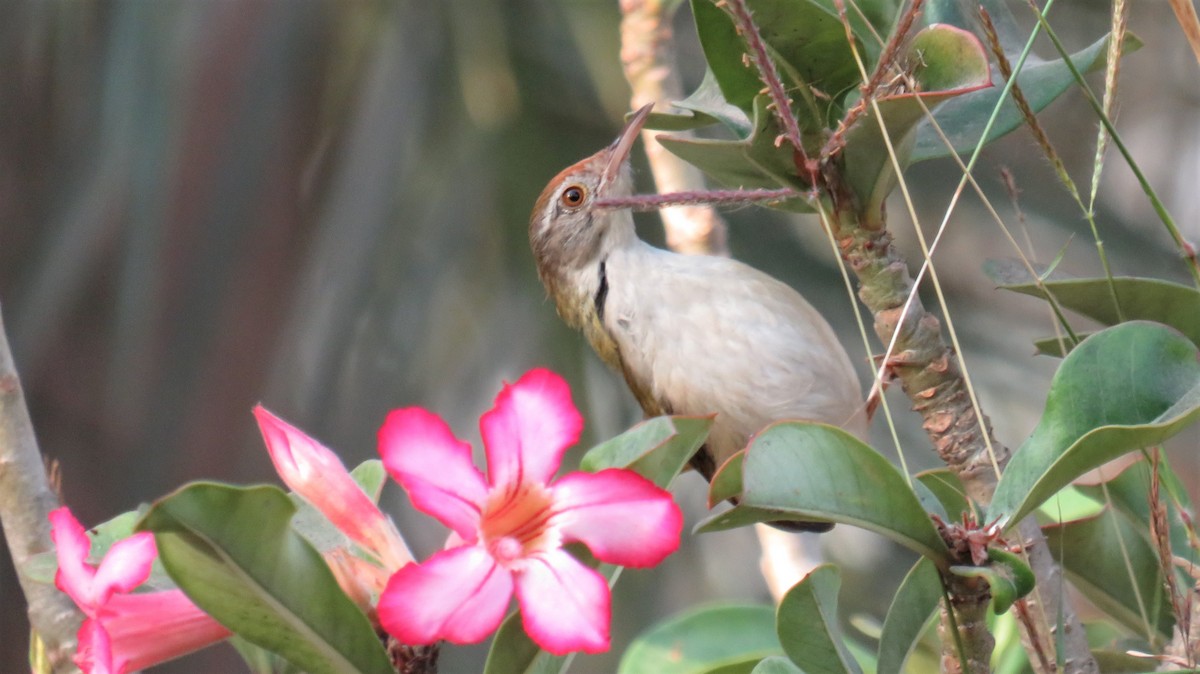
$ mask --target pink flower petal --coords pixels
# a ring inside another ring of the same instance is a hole
[[[513,591],[512,573],[497,565],[481,546],[464,546],[439,552],[422,564],[409,564],[394,574],[379,601],[377,609],[381,626],[401,642],[410,645],[430,644],[442,639],[457,643],[475,643],[481,641],[498,627],[503,618]]]
[[[516,591],[525,629],[532,639],[548,652],[558,655],[580,650],[590,653],[605,652],[610,646],[609,629],[611,605],[609,588],[604,578],[597,572],[584,566],[566,552],[560,549],[528,560],[527,565],[516,577]]]
[[[89,618],[84,621],[77,634],[77,646],[76,653],[73,658],[74,663],[86,674],[123,674],[128,671],[126,662],[114,662],[109,635],[98,622]]]
[[[388,471],[404,488],[417,509],[434,517],[459,534],[464,540],[472,542],[476,539],[481,507],[485,500],[487,488],[482,474],[473,464],[470,445],[457,439],[443,420],[436,415],[420,408],[406,408],[391,412],[379,432],[379,452]]]
[[[566,541],[579,541],[584,543],[599,560],[624,566],[645,567],[656,565],[678,548],[683,524],[682,513],[669,493],[632,471],[616,469],[609,469],[594,474],[577,472],[562,477],[551,487],[557,513],[553,521]]]
[[[391,522],[359,487],[336,454],[297,428],[289,424],[259,405],[254,408],[254,413],[269,453],[278,473],[286,485],[313,505],[341,531],[376,557],[391,571],[413,560],[405,543]]]
[[[91,542],[82,526],[66,506],[54,510],[48,515],[52,525],[51,536],[56,548],[58,567],[55,578],[55,586],[67,594],[86,612],[90,612],[96,605],[91,590],[95,570],[86,562],[91,546]]]
[[[558,469],[565,451],[578,440],[584,421],[573,403],[568,386],[560,376],[546,369],[533,369],[512,385],[505,385],[496,400],[494,408],[483,415],[480,422],[482,435],[488,460],[489,482],[493,487],[526,482],[546,484]]]
[[[153,534],[149,532],[140,532],[118,541],[111,546],[98,568],[93,580],[91,591],[93,599],[97,604],[105,604],[114,593],[127,593],[143,583],[149,577],[157,552]]]
[[[112,596],[100,620],[111,642],[112,660],[120,666],[128,665],[127,671],[140,670],[179,657],[228,638],[232,634],[195,605],[179,590],[165,591]]]

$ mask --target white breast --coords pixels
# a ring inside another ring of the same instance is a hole
[[[654,396],[666,402],[674,414],[718,414],[708,441],[718,465],[744,447],[750,436],[769,423],[783,419],[815,420],[840,426],[864,438],[867,429],[860,386],[849,358],[828,323],[792,288],[744,264],[725,258],[680,255],[639,243],[611,251],[605,266],[609,288],[603,321],[620,347],[622,360],[639,379],[648,380]]]

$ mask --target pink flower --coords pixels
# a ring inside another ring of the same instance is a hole
[[[378,560],[381,570],[374,591],[379,593],[388,575],[414,559],[397,529],[356,483],[336,454],[296,428],[259,405],[253,409],[269,453],[278,473],[287,486],[308,501],[353,541]]]
[[[145,581],[157,554],[153,535],[145,531],[114,543],[97,568],[87,563],[91,542],[84,529],[65,506],[49,513],[59,563],[54,585],[70,596],[87,617],[78,633],[78,647],[74,662],[88,674],[120,674],[145,668],[180,656],[229,637],[231,633],[197,607],[179,590],[129,594],[132,590]]]
[[[462,544],[437,553],[424,563],[407,565],[392,576],[377,608],[382,626],[398,640],[409,645],[429,644],[441,639],[461,643],[479,642],[497,628],[515,591],[525,630],[541,647],[556,655],[572,651],[601,652],[609,647],[610,594],[606,579],[562,549],[565,542],[582,542],[603,562],[636,567],[654,566],[678,547],[683,517],[669,493],[629,470],[609,469],[594,473],[573,472],[551,483],[566,449],[577,441],[583,423],[564,380],[549,371],[537,369],[501,391],[492,410],[481,417],[481,430],[488,463],[487,479],[473,464],[470,445],[455,438],[446,423],[430,412],[415,407],[391,412],[380,432],[380,453],[390,474],[406,489],[415,507],[449,526]]]

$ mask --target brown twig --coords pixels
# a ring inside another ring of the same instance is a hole
[[[593,206],[600,209],[622,209],[626,208],[636,211],[653,211],[667,206],[700,204],[719,205],[773,204],[792,199],[811,197],[808,193],[786,188],[772,190],[765,189],[751,190],[708,190],[645,195],[633,195],[626,197],[611,197],[598,199]]]
[[[719,0],[716,5],[724,7],[733,19],[737,31],[745,41],[749,50],[750,60],[756,68],[771,100],[770,107],[782,126],[785,139],[793,146],[796,158],[797,174],[808,178],[810,185],[817,185],[819,174],[816,162],[810,161],[804,149],[802,136],[795,116],[792,112],[791,103],[774,62],[770,56],[756,24],[744,0]]]
[[[50,486],[34,434],[19,380],[0,315],[0,522],[27,604],[27,612],[31,625],[44,644],[46,654],[55,672],[73,671],[70,655],[74,652],[76,632],[82,617],[72,602],[54,587],[31,579],[26,572],[27,565],[34,556],[52,549],[48,513],[58,505],[58,498]]]

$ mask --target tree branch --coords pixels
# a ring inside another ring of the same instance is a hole
[[[5,332],[2,315],[0,317],[0,521],[27,604],[30,623],[45,645],[48,658],[55,672],[75,671],[70,657],[75,651],[75,634],[82,617],[72,602],[54,587],[31,579],[25,570],[30,558],[52,549],[48,513],[59,504],[57,497],[49,485]]]
[[[662,0],[622,0],[620,4],[622,13],[621,32],[621,60],[626,78],[632,89],[632,108],[637,109],[648,103],[664,106],[682,97],[682,89],[673,60],[671,18]],[[693,201],[663,209],[661,213],[668,246],[673,250],[688,254],[728,255],[726,240],[726,224],[713,207]],[[653,131],[642,131],[643,143],[658,192],[664,194],[677,192],[686,193],[704,189],[705,183],[702,173],[695,167],[667,151],[657,140]]]

